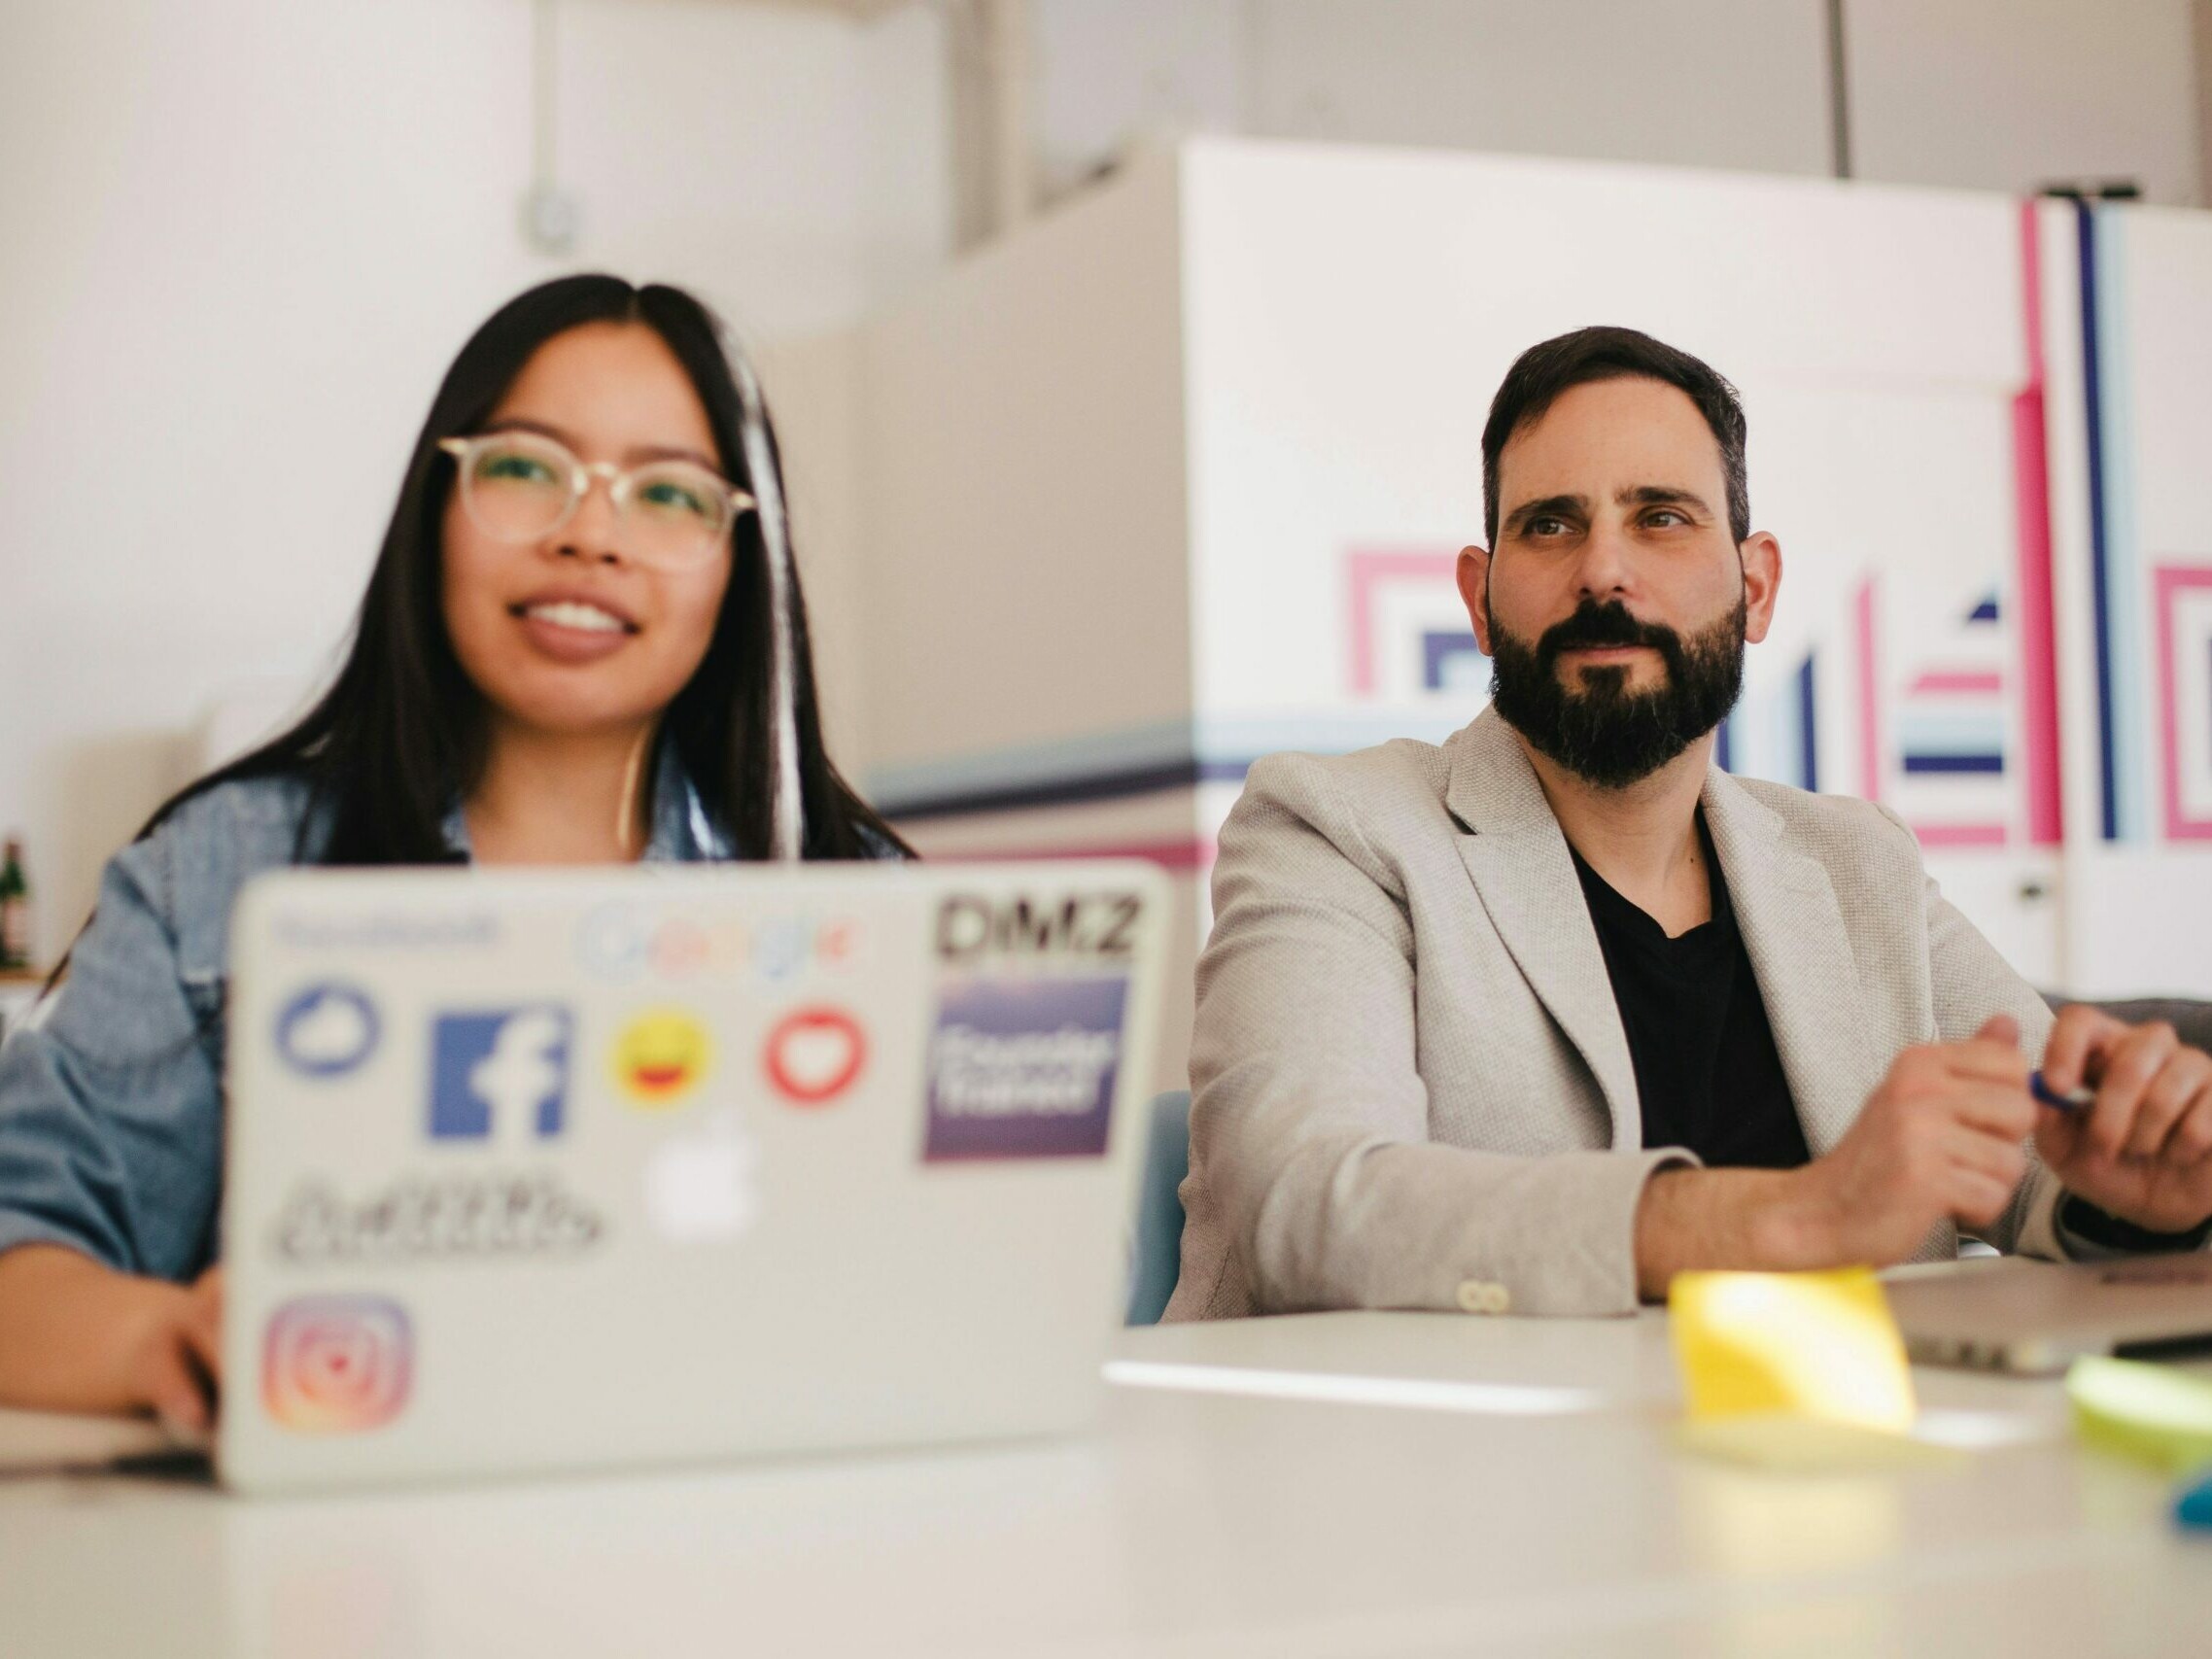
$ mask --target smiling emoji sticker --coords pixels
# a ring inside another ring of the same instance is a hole
[[[705,1026],[692,1015],[680,1010],[662,1008],[640,1013],[623,1030],[613,1049],[612,1069],[616,1087],[632,1101],[644,1107],[665,1108],[681,1103],[705,1078],[711,1059],[711,1044]]]

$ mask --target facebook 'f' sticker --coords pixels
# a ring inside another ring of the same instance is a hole
[[[430,1133],[434,1138],[496,1138],[506,1143],[555,1136],[563,1130],[569,1085],[572,1020],[567,1009],[553,1005],[532,1005],[511,1009],[438,1016],[433,1026]]]

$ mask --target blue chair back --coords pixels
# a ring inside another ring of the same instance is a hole
[[[1133,1326],[1158,1323],[1178,1281],[1184,1214],[1178,1192],[1189,1166],[1190,1091],[1165,1092],[1151,1102],[1143,1165],[1139,1178],[1126,1323]]]

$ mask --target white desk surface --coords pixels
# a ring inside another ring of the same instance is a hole
[[[2202,1655],[2212,1651],[2212,1545],[2173,1530],[2164,1479],[2072,1445],[2056,1385],[1921,1370],[1922,1404],[2015,1438],[1953,1467],[1808,1477],[1755,1472],[1691,1458],[1667,1439],[1676,1393],[1663,1318],[1583,1323],[1350,1313],[1125,1332],[1105,1422],[1081,1441],[706,1469],[700,1472],[247,1503],[199,1486],[130,1479],[0,1478],[0,1655],[406,1659],[416,1656],[873,1653],[970,1655],[1302,1655],[1875,1653]],[[0,1413],[0,1464],[143,1446],[144,1431]],[[1181,1381],[1328,1393],[1378,1376],[1417,1404],[1386,1406],[1163,1388]],[[1468,1405],[1544,1406],[1561,1387],[1592,1395],[1571,1413],[1522,1415]]]

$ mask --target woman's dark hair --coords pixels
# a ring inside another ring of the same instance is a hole
[[[714,315],[683,290],[578,274],[534,287],[501,307],[467,341],[443,379],[418,439],[362,605],[348,656],[328,691],[291,730],[190,785],[158,810],[141,833],[150,833],[187,800],[227,781],[280,775],[303,777],[311,791],[306,825],[328,825],[319,861],[334,866],[449,862],[442,825],[453,804],[474,787],[486,759],[485,701],[455,655],[442,608],[441,522],[456,466],[438,441],[478,432],[536,350],[560,333],[593,323],[637,323],[652,328],[678,359],[705,409],[727,478],[760,495],[745,467],[739,391]],[[768,856],[772,827],[771,588],[759,513],[746,513],[732,528],[732,573],[706,656],[666,711],[662,730],[709,812],[729,834],[741,857]],[[823,748],[802,597],[794,570],[788,592],[805,855],[812,860],[868,857],[862,827],[902,850],[898,836],[842,778]]]
[[[1482,435],[1486,539],[1495,551],[1501,505],[1499,498],[1501,455],[1509,438],[1540,418],[1562,395],[1577,385],[1625,377],[1644,377],[1678,388],[1696,404],[1719,446],[1732,536],[1740,544],[1750,536],[1746,462],[1747,423],[1734,386],[1703,361],[1638,330],[1619,327],[1588,327],[1542,342],[1524,351],[1508,370],[1494,398]]]

